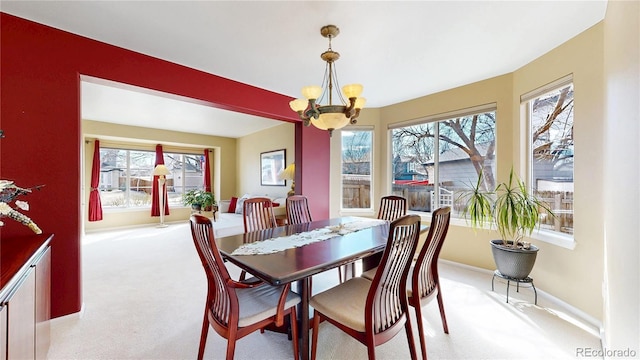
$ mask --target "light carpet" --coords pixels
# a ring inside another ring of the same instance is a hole
[[[52,320],[49,359],[196,359],[206,292],[206,278],[192,241],[188,223],[174,223],[165,228],[145,227],[88,234],[83,239],[82,253],[83,265],[83,309],[81,313]],[[506,282],[496,279],[496,292],[491,292],[491,274],[441,261],[440,267],[443,296],[450,334],[444,334],[436,301],[426,305],[423,318],[427,331],[427,351],[430,359],[575,359],[580,348],[601,349],[600,340],[596,331],[558,304],[539,292],[538,305],[534,305],[533,289],[522,286],[519,293],[511,288],[509,302],[505,302]],[[237,341],[235,359],[292,359],[291,344],[286,335],[268,332],[257,332]],[[318,359],[367,359],[366,348],[328,323],[321,323],[319,331]],[[389,342],[376,348],[377,359],[409,359],[409,354],[406,335],[402,332]],[[210,328],[205,355],[205,359],[224,359],[227,341]],[[317,293],[338,283],[337,271],[330,271],[314,277],[313,290]],[[236,279],[240,270],[229,264],[230,271]],[[414,333],[417,337],[416,316],[412,312]]]

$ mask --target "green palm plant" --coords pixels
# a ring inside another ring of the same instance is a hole
[[[546,203],[529,191],[526,185],[520,178],[516,176],[512,168],[507,182],[499,183],[494,190],[486,190],[482,188],[482,172],[478,177],[476,184],[468,191],[461,195],[466,204],[464,212],[464,216],[470,220],[471,225],[474,229],[485,227],[485,225],[495,226],[501,238],[503,245],[515,248],[522,246],[524,236],[530,236],[539,223],[540,215],[545,214],[555,216],[550,208]]]

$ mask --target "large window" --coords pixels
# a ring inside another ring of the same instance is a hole
[[[483,173],[485,181],[483,185],[487,189],[493,189],[495,185],[495,105],[491,104],[405,124],[395,124],[391,126],[392,152],[392,193],[407,198],[409,210],[429,212],[443,206],[452,206],[452,216],[459,217],[464,209],[456,202],[459,193],[475,183],[480,173]]]
[[[573,85],[571,77],[566,77],[524,96],[522,100],[526,107],[529,123],[529,182],[534,193],[545,200],[557,216],[542,219],[541,228],[566,234],[573,234],[574,156],[574,143],[573,130],[574,116]]]
[[[342,150],[342,209],[371,209],[371,198],[372,140],[373,130],[341,130]]]
[[[150,208],[154,165],[156,156],[154,151],[148,151],[107,148],[100,148],[100,155],[101,162],[100,191],[102,205],[106,208]],[[171,174],[166,177],[168,200],[169,206],[182,206],[182,193],[195,188],[204,189],[204,155],[169,153],[164,153],[164,161]]]

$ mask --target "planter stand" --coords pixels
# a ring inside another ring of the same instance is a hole
[[[534,292],[535,298],[534,304],[537,305],[537,292],[535,286],[531,277],[527,277],[523,279],[518,279],[506,276],[502,274],[497,270],[495,270],[492,279],[492,291],[494,291],[494,280],[496,276],[501,278],[507,280],[507,292],[506,301],[508,304],[509,296],[509,292],[510,282],[512,281],[516,282],[517,292],[519,292],[519,283],[530,283],[532,288]]]

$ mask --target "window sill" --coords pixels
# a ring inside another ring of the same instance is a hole
[[[533,240],[541,241],[547,243],[571,250],[575,249],[576,243],[574,237],[564,234],[556,233],[546,230],[535,230],[529,238]],[[465,227],[470,227],[469,222],[463,219],[457,218],[451,218],[450,225]],[[423,221],[430,222],[431,220],[431,213],[414,212],[417,214],[421,215]],[[490,230],[489,226],[484,229]]]

